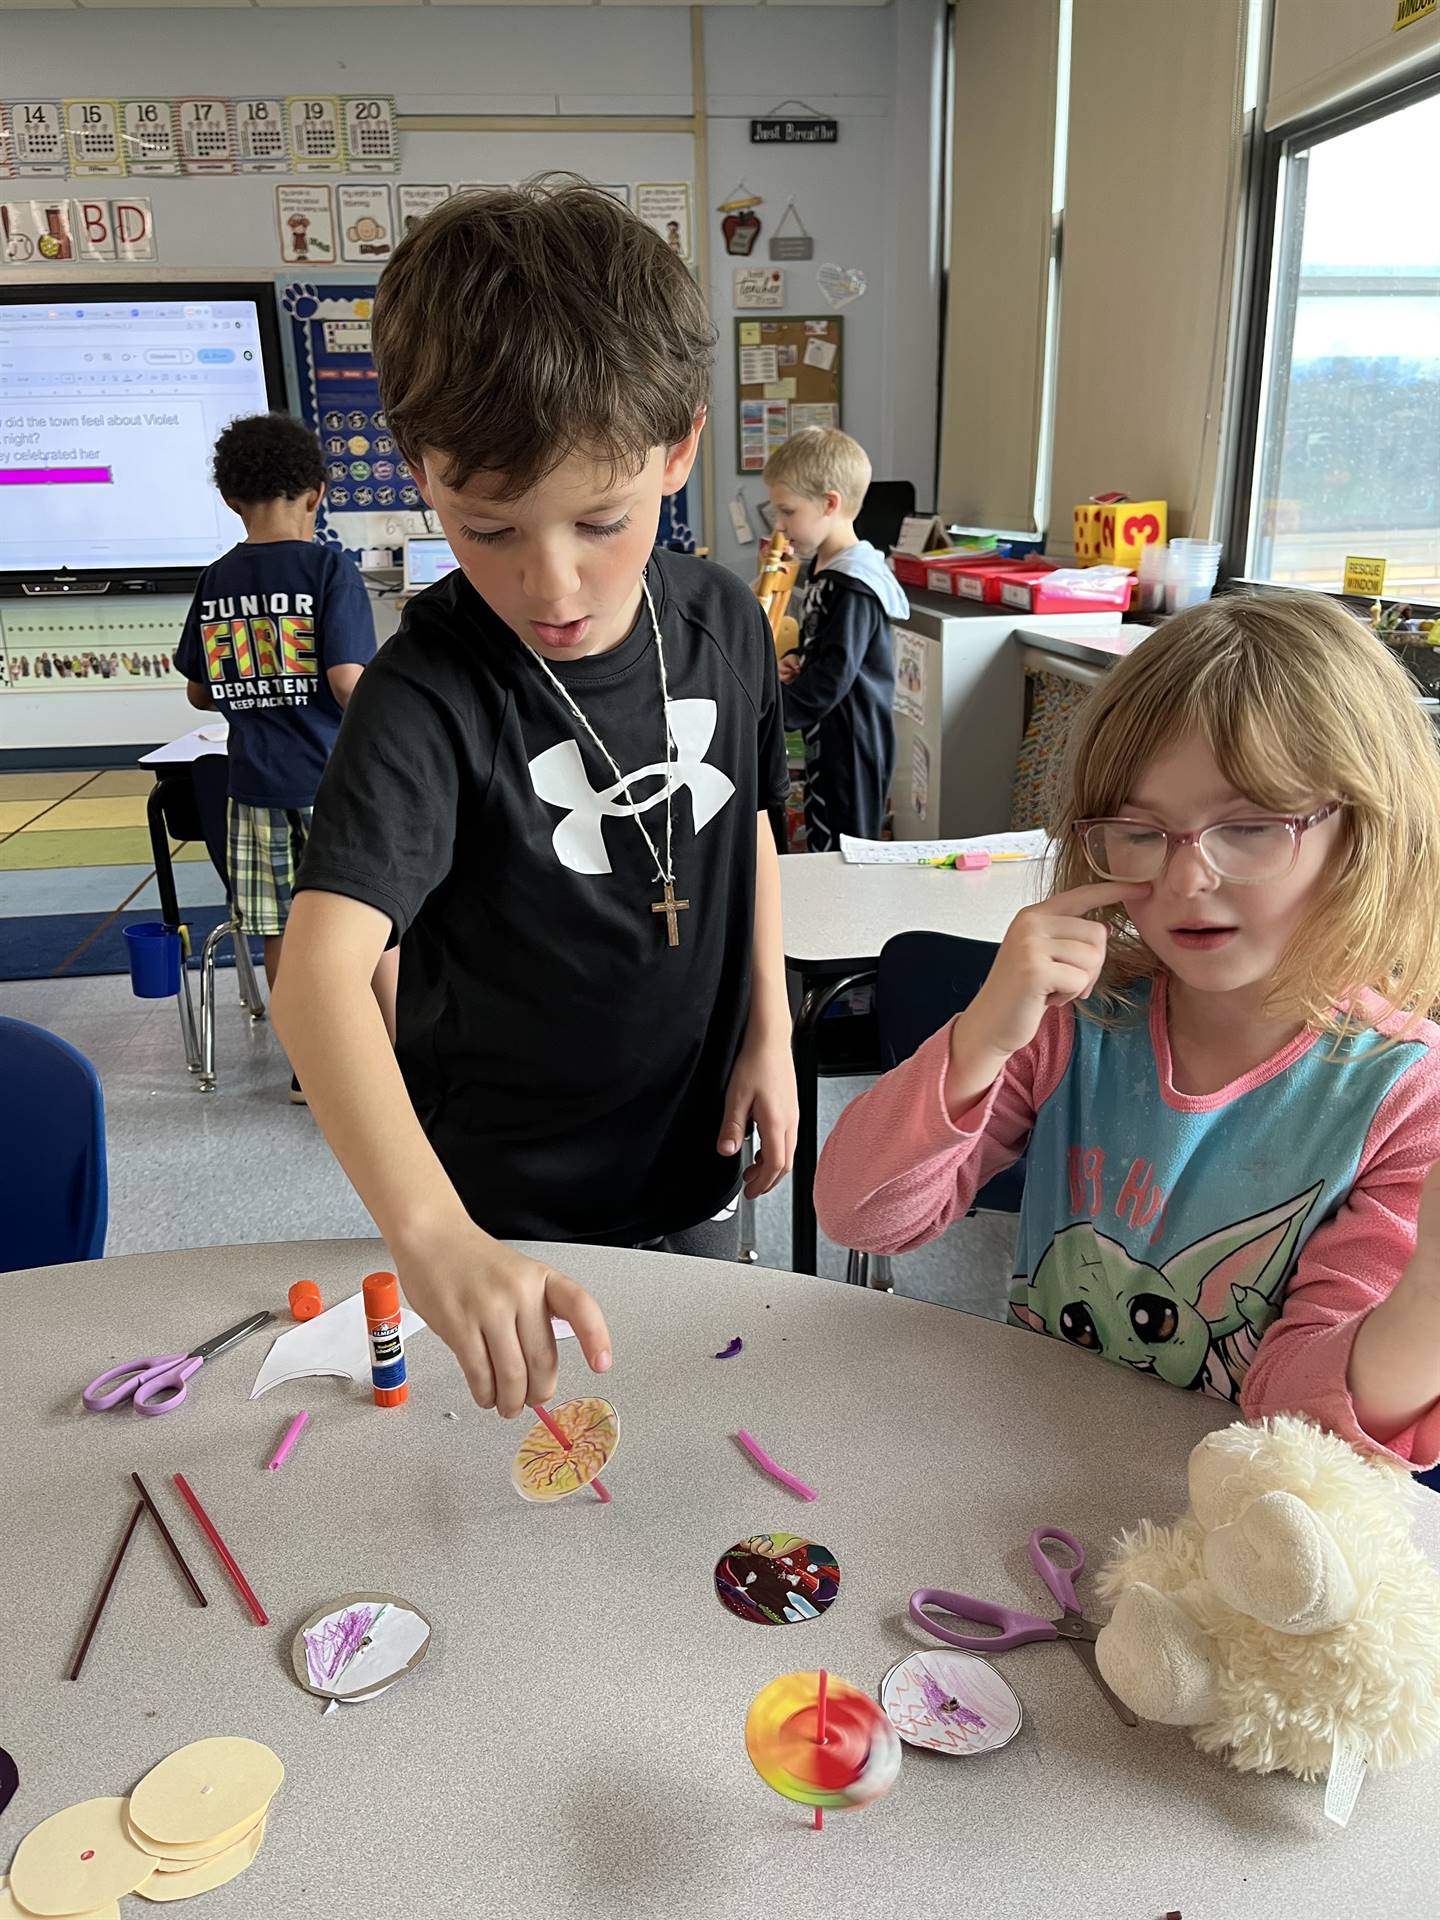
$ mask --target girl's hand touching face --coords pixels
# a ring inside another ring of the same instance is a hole
[[[1021,911],[1010,925],[984,985],[962,1017],[967,1045],[1006,1058],[1031,1043],[1047,1010],[1088,997],[1093,991],[1104,964],[1108,941],[1108,926],[1087,916],[1102,908],[1145,900],[1152,889],[1130,883],[1099,882],[1067,891]]]

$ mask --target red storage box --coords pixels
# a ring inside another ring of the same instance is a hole
[[[1058,570],[1050,567],[1045,573],[1014,576],[1003,586],[1000,596],[1002,603],[1035,614],[1097,612],[1123,613],[1128,610],[1135,579],[1128,575],[1112,591],[1105,593],[1088,593],[1082,597],[1047,591],[1047,574]]]
[[[1033,557],[1025,561],[1010,559],[995,560],[958,580],[955,589],[959,596],[998,605],[1002,599],[1002,591],[1007,583],[1036,580],[1057,567],[1055,562],[1042,561]]]
[[[926,588],[928,569],[951,556],[942,552],[926,555],[918,555],[896,552],[891,555],[891,565],[896,578],[906,587],[922,590]]]

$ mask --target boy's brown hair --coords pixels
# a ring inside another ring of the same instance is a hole
[[[405,456],[440,456],[439,478],[456,488],[480,472],[503,480],[502,498],[517,499],[577,450],[610,465],[617,476],[642,466],[655,447],[678,444],[707,405],[715,336],[697,286],[667,241],[607,193],[566,175],[503,190],[459,194],[432,211],[398,246],[379,283],[371,333],[381,395],[391,433]]]

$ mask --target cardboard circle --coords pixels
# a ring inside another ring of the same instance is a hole
[[[129,1814],[134,1827],[162,1852],[173,1853],[176,1848],[217,1846],[224,1838],[247,1830],[265,1811],[283,1779],[284,1769],[277,1756],[258,1740],[220,1737],[196,1741],[175,1751],[147,1773],[131,1793]]]
[[[268,1807],[261,1812],[206,1843],[164,1846],[145,1835],[131,1821],[127,1821],[128,1830],[134,1843],[150,1855],[162,1870],[173,1870],[201,1865],[233,1847],[249,1836],[268,1811]]]
[[[736,1544],[717,1563],[714,1574],[716,1592],[728,1611],[751,1624],[781,1626],[816,1618],[834,1604],[842,1577],[836,1557],[828,1548],[791,1534],[773,1533],[751,1537]]]
[[[185,1899],[213,1890],[236,1878],[251,1865],[263,1841],[266,1822],[262,1819],[242,1841],[201,1864],[176,1870],[159,1869],[135,1891],[142,1897],[157,1904]]]
[[[154,1859],[133,1844],[125,1825],[125,1799],[102,1796],[65,1809],[34,1827],[20,1844],[11,1863],[8,1890],[13,1901],[27,1914],[43,1916],[76,1916],[104,1909],[135,1890],[154,1868]]]
[[[527,1501],[546,1503],[563,1499],[583,1489],[603,1471],[619,1444],[618,1415],[612,1403],[597,1397],[583,1397],[559,1404],[548,1410],[571,1444],[568,1449],[540,1422],[523,1438],[512,1465],[512,1486]]]
[[[901,1770],[901,1746],[894,1728],[870,1696],[837,1676],[827,1676],[826,1739],[819,1740],[819,1673],[803,1672],[784,1675],[766,1686],[751,1704],[745,1730],[747,1752],[756,1771],[771,1789],[794,1802],[838,1811],[867,1805],[891,1789]]]
[[[0,1879],[0,1920],[32,1920],[18,1903],[8,1889],[8,1880]],[[66,1920],[120,1920],[120,1908],[118,1903],[111,1903],[84,1914],[68,1916]]]
[[[1016,1736],[1023,1722],[1022,1704],[1002,1674],[984,1657],[958,1650],[924,1649],[911,1655],[888,1672],[880,1688],[881,1705],[900,1737],[911,1745],[947,1755],[971,1756],[1000,1750]]]
[[[300,1686],[317,1697],[351,1703],[374,1697],[415,1669],[427,1656],[433,1631],[426,1615],[411,1602],[391,1593],[355,1593],[326,1604],[310,1616],[298,1630],[291,1647],[292,1668]]]

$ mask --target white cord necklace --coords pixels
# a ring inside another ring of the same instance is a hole
[[[668,685],[661,631],[646,576],[642,576],[642,589],[652,625],[661,686],[665,755],[665,858],[663,862],[630,791],[628,782],[607,746],[573,696],[540,653],[526,648],[604,757],[613,772],[655,864],[656,879],[664,889],[663,900],[649,904],[651,913],[666,915],[668,946],[679,947],[678,913],[691,907],[689,899],[676,899],[674,889],[672,796],[674,767],[668,711]]]

